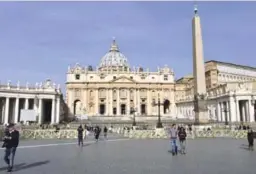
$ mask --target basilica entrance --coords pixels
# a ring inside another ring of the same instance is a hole
[[[142,115],[146,115],[146,105],[145,104],[141,104],[141,113]]]
[[[163,108],[164,114],[169,113],[169,111],[170,101],[166,99],[163,104]]]
[[[74,103],[74,109],[73,107],[74,110],[73,111],[74,115],[81,115],[81,108],[82,110],[81,106],[82,108],[81,101],[79,100],[75,100]]]
[[[126,113],[126,105],[125,104],[121,104],[121,115],[125,115]]]
[[[104,115],[105,113],[105,104],[100,104],[100,113],[99,111],[100,115]]]

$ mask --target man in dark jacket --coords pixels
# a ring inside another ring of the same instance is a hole
[[[107,135],[108,129],[105,125],[103,132],[104,130],[104,138],[107,139]]]
[[[78,132],[78,146],[82,145],[83,147],[83,134],[84,128],[83,130],[82,125],[80,125],[77,130]]]
[[[186,144],[186,139],[187,135],[185,129],[186,128],[181,127],[180,131],[178,133],[179,140],[180,142],[181,154],[185,154]]]
[[[101,130],[99,126],[96,126],[94,132],[95,130],[94,134],[95,132],[95,139],[97,143],[99,139],[99,137]]]
[[[14,161],[16,150],[19,144],[19,131],[16,130],[14,126],[16,126],[13,124],[11,124],[8,126],[9,130],[9,135],[5,136],[4,139],[6,143],[5,144],[5,149],[6,147],[4,159],[8,167],[7,171],[10,172],[11,172],[14,164]],[[11,161],[10,158],[10,154],[11,156]]]
[[[248,141],[249,145],[249,150],[253,151],[254,141],[254,134],[252,129],[248,131],[247,136]]]

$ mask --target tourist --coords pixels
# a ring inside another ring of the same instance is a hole
[[[4,148],[6,148],[4,158],[4,160],[8,166],[7,171],[7,172],[11,172],[13,168],[15,155],[17,147],[18,147],[19,143],[19,131],[16,130],[14,124],[9,124],[8,129],[9,127],[9,134],[4,137],[5,145],[4,143]],[[11,161],[10,158],[10,154],[11,156]]]
[[[103,132],[104,130],[104,138],[107,139],[107,135],[108,129],[105,125]]]
[[[78,132],[78,146],[82,145],[83,147],[83,134],[84,128],[83,130],[82,125],[80,125],[77,130]]]
[[[178,135],[180,143],[180,148],[181,154],[185,154],[186,146],[186,138],[187,136],[185,128],[181,127],[180,132],[179,130]]]
[[[99,126],[96,126],[94,130],[95,136],[95,141],[98,142],[99,137],[101,130]]]
[[[171,145],[172,149],[171,147],[172,151],[171,149],[173,155],[177,155],[178,151],[177,142],[177,131],[176,126],[177,125],[173,124],[171,129],[170,130],[169,134],[170,134]]]
[[[253,151],[254,141],[254,133],[252,129],[250,129],[247,134],[247,137],[249,146],[249,150]]]

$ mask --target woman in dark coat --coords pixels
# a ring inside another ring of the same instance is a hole
[[[247,134],[248,141],[249,145],[249,150],[253,151],[254,142],[254,138],[253,131],[254,130],[250,129]]]

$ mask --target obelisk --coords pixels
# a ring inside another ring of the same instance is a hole
[[[202,33],[200,19],[198,12],[197,6],[195,6],[194,9],[194,16],[192,21],[192,25],[193,51],[193,66],[194,86],[194,102],[195,120],[195,124],[207,123],[208,121],[208,114],[206,102],[206,91],[205,70],[204,63],[203,48]]]

